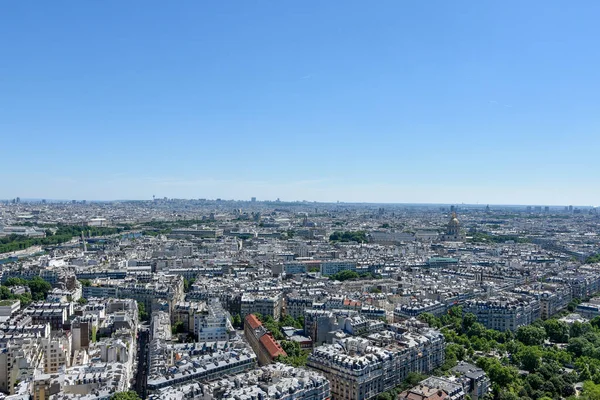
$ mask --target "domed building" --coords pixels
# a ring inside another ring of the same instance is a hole
[[[452,212],[451,218],[447,226],[446,234],[442,235],[441,238],[442,241],[464,241],[465,237],[462,233],[460,229],[460,223],[455,212]]]

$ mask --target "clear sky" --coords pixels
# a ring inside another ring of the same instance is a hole
[[[600,50],[599,0],[561,1],[402,1],[307,1],[182,1],[0,1],[0,159],[3,165],[0,198],[119,199],[152,199],[152,195],[183,198],[266,199],[335,201],[598,205],[600,201]]]

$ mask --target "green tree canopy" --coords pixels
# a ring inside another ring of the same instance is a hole
[[[113,400],[141,400],[141,399],[138,394],[134,391],[128,391],[126,392],[119,392],[112,395],[110,399]]]
[[[544,322],[544,328],[548,337],[552,342],[559,343],[564,343],[568,342],[569,338],[570,330],[569,326],[565,323],[561,321],[554,319],[549,319]]]
[[[357,279],[361,276],[356,272],[351,270],[344,270],[330,276],[330,280],[344,281],[353,279]]]
[[[367,238],[365,231],[346,231],[344,232],[340,231],[336,231],[330,235],[330,241],[335,242],[350,242],[367,243]]]
[[[546,338],[546,332],[544,328],[534,326],[530,325],[531,326],[522,326],[517,329],[516,336],[518,340],[527,345],[541,345]]]

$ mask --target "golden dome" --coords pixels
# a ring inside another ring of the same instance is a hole
[[[450,218],[449,225],[452,226],[459,226],[460,224],[460,223],[457,217],[455,212],[453,212],[452,215],[451,220]]]

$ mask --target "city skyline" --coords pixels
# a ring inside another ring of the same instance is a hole
[[[600,146],[596,110],[600,108],[598,69],[600,55],[593,51],[600,29],[594,18],[600,11],[598,2],[584,1],[569,9],[557,1],[506,2],[501,4],[466,2],[419,4],[385,1],[367,7],[362,1],[293,4],[208,4],[189,2],[144,4],[113,2],[62,5],[13,3],[3,5],[0,35],[5,53],[0,71],[0,130],[3,134],[3,162],[11,168],[0,188],[0,198],[29,197],[96,199],[179,197],[304,199],[329,202],[547,204],[598,205],[600,189],[592,184],[600,167],[595,152]]]
[[[414,206],[433,207],[450,207],[483,208],[490,207],[509,208],[528,207],[533,209],[547,207],[554,210],[559,209],[561,210],[569,208],[597,208],[596,206],[583,204],[558,204],[536,203],[528,204],[506,203],[476,203],[454,202],[353,202],[340,200],[334,201],[320,201],[305,199],[286,200],[279,198],[258,198],[254,196],[246,199],[241,198],[201,197],[187,198],[163,196],[154,196],[150,199],[128,198],[102,199],[78,198],[45,198],[41,197],[25,198],[18,196],[13,198],[0,199],[0,202],[33,203],[38,203],[42,202],[51,203],[107,203],[130,202],[171,201],[194,201],[256,203],[269,203],[296,204],[300,203],[329,205],[336,204],[340,204],[362,206],[377,205],[399,207],[405,206],[408,207]]]

